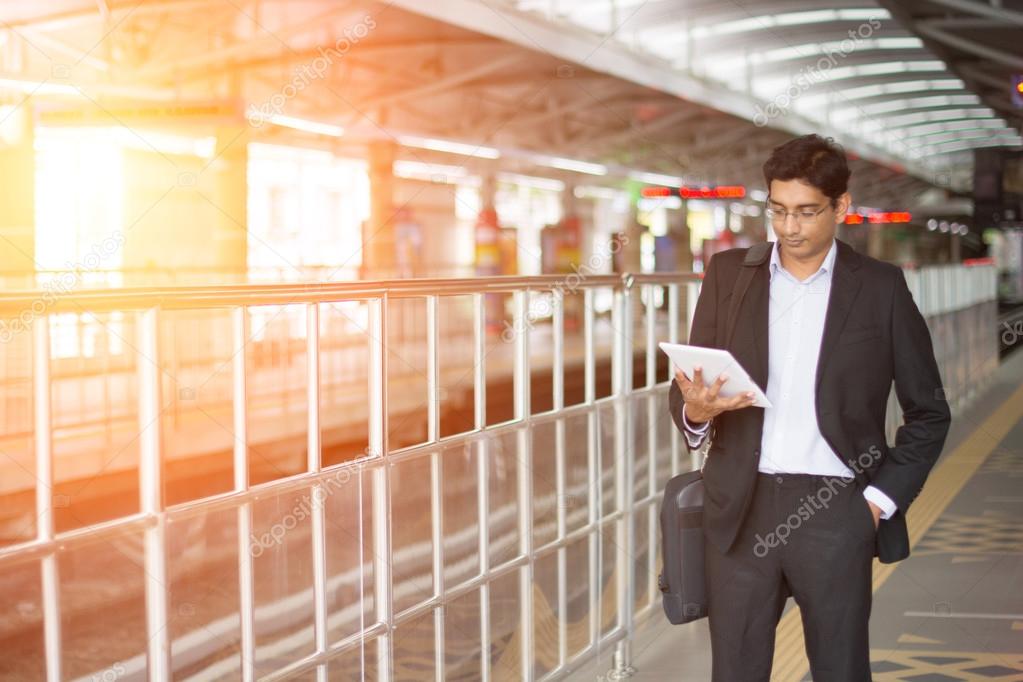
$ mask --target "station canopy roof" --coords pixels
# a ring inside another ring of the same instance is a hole
[[[787,112],[839,137],[872,146],[903,162],[938,169],[969,165],[973,148],[997,146],[1020,147],[1021,108],[1010,106],[1011,68],[1023,74],[1023,12],[970,0],[918,0],[886,3],[896,14],[873,2],[848,3],[823,0],[731,3],[669,0],[516,0],[517,9],[543,15],[550,21],[568,23],[617,42],[636,54],[650,55],[676,70],[751,99],[751,119],[758,124]]]
[[[972,0],[913,0],[906,13],[869,2],[853,5],[826,0],[729,3],[689,0],[398,0],[385,3],[326,0],[54,0],[43,3],[9,3],[2,8],[0,98],[14,108],[27,96],[46,104],[106,110],[113,124],[137,125],[119,115],[130,103],[143,101],[170,107],[214,101],[262,112],[252,139],[318,144],[345,153],[373,139],[397,139],[404,159],[461,165],[473,172],[498,163],[503,170],[529,172],[539,167],[588,174],[587,182],[614,184],[626,175],[650,183],[763,185],[759,169],[769,150],[795,134],[817,132],[835,137],[851,154],[856,195],[867,205],[902,207],[932,187],[969,191],[973,149],[988,146],[1021,147],[1019,112],[990,90],[1008,65],[987,76],[988,63],[962,64],[962,51],[923,33],[918,17],[928,6],[973,5]]]

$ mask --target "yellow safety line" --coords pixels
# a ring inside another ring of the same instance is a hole
[[[907,517],[910,546],[914,547],[1006,435],[1023,416],[1023,386],[1021,386],[989,417],[934,468],[924,488],[911,508],[911,515]],[[777,630],[772,680],[799,682],[810,669],[806,656],[800,615],[797,607],[792,609],[782,618]],[[881,564],[875,560],[873,568],[873,591],[876,592],[899,564]]]

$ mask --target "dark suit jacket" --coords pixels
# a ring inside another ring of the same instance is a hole
[[[926,323],[914,302],[900,268],[857,253],[851,246],[839,240],[816,375],[816,420],[823,437],[864,486],[870,483],[888,495],[899,508],[890,519],[880,521],[874,552],[883,563],[896,562],[910,555],[905,515],[942,450],[951,419]],[[695,346],[727,348],[765,391],[768,379],[769,252],[760,262],[739,309],[731,342],[723,344],[725,321],[734,286],[747,249],[732,249],[716,254],[708,265],[688,341]],[[750,407],[722,413],[711,422],[711,445],[703,471],[705,490],[704,529],[708,539],[724,553],[732,545],[744,520],[757,478],[764,408]],[[886,442],[885,421],[887,401],[893,381],[904,418],[892,446]],[[676,382],[670,382],[669,410],[678,429],[683,430],[681,412],[684,401]]]

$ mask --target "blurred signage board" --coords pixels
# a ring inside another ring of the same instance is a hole
[[[653,186],[643,187],[640,192],[641,196],[646,198],[665,197],[677,194],[684,199],[736,199],[745,197],[746,193],[745,187],[740,185],[720,185],[718,186],[682,187],[677,189],[660,186]]]
[[[852,213],[847,214],[845,220],[845,224],[862,224],[865,222],[873,224],[906,223],[911,222],[912,216],[910,212],[904,211],[885,211],[866,214]]]

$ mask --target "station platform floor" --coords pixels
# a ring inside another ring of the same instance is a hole
[[[1023,681],[1023,352],[1006,357],[994,381],[970,409],[954,417],[943,454],[908,514],[911,557],[894,564],[880,564],[875,558],[870,641],[873,681],[949,682],[963,680]],[[710,681],[710,643],[706,619],[678,627],[670,624],[659,610],[638,627],[632,647],[633,680]],[[799,682],[812,679],[808,672],[798,608],[790,598],[778,627],[772,681]],[[583,681],[615,679],[609,674],[612,653],[610,649],[567,679]]]

